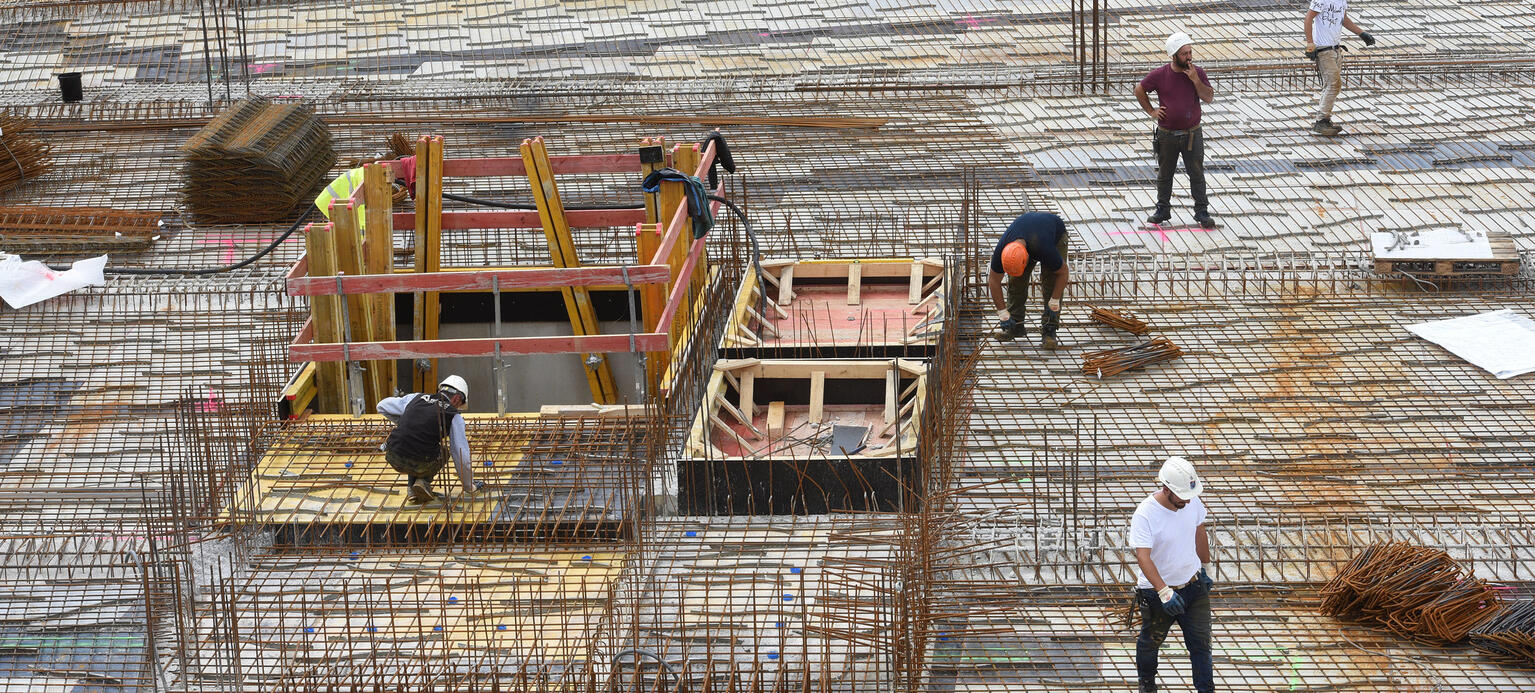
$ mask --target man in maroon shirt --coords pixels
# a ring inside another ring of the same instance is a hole
[[[1194,201],[1194,218],[1203,228],[1215,228],[1215,222],[1209,214],[1203,163],[1204,149],[1200,124],[1201,112],[1200,102],[1213,103],[1214,92],[1204,70],[1192,63],[1192,38],[1181,32],[1168,37],[1165,47],[1171,62],[1150,72],[1135,88],[1134,92],[1142,109],[1157,122],[1153,139],[1153,150],[1157,158],[1157,177],[1158,195],[1156,209],[1146,222],[1159,225],[1171,218],[1170,207],[1172,181],[1180,152],[1190,181],[1190,191]],[[1153,110],[1149,97],[1149,92],[1157,92],[1160,105]]]

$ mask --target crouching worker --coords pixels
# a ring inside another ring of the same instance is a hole
[[[393,469],[406,476],[408,485],[407,502],[421,504],[441,497],[431,489],[431,482],[444,465],[446,457],[451,454],[465,493],[473,493],[484,486],[474,481],[464,419],[459,409],[467,404],[467,386],[463,378],[457,375],[450,375],[440,383],[438,392],[431,394],[416,393],[382,399],[375,409],[396,425],[385,443],[385,459]]]

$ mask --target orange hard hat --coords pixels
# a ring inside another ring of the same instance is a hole
[[[1029,261],[1028,251],[1024,242],[1016,240],[1004,246],[1001,255],[1001,263],[1006,274],[1016,277],[1022,275]]]

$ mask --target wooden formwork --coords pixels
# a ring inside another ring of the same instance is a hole
[[[927,363],[916,360],[787,360],[731,359],[716,364],[687,443],[680,481],[681,502],[686,512],[710,514],[778,514],[839,509],[899,510],[907,507],[916,473],[917,432],[926,397]]]
[[[670,355],[694,336],[689,325],[708,275],[705,238],[684,238],[690,225],[683,183],[662,181],[659,193],[636,202],[634,208],[565,210],[554,177],[563,173],[642,175],[668,163],[703,178],[715,161],[716,145],[675,145],[668,152],[662,139],[642,140],[639,153],[550,157],[540,137],[523,141],[520,157],[445,159],[441,137],[421,137],[415,154],[416,208],[412,213],[392,210],[388,185],[406,169],[400,161],[364,165],[365,183],[348,198],[336,198],[327,211],[332,222],[306,228],[307,251],[288,275],[288,294],[311,297],[312,317],[289,349],[290,360],[304,365],[282,396],[289,414],[298,415],[305,405],[320,413],[367,412],[371,403],[400,389],[427,391],[437,383],[436,359],[451,357],[503,358],[520,354],[580,354],[594,402],[614,405],[619,397],[605,354],[617,352],[645,352],[651,387],[665,391]],[[572,328],[570,336],[438,339],[438,295],[450,291],[500,292],[554,290],[561,292]],[[442,266],[440,248],[443,231],[458,229],[543,230],[550,252],[550,265],[525,267],[451,268]],[[444,178],[524,176],[529,180],[537,210],[442,210]],[[634,226],[638,256],[634,265],[582,267],[571,238],[571,228],[608,228]],[[593,288],[634,290],[643,313],[643,331],[630,334],[600,334],[589,294]],[[390,246],[391,230],[414,230],[414,272],[395,271]],[[394,294],[414,294],[413,339],[399,340],[393,333]],[[401,360],[418,361],[411,384],[394,384],[394,363]],[[724,183],[710,193],[723,196]]]
[[[746,271],[721,342],[727,356],[773,358],[796,356],[818,358],[872,355],[929,356],[942,328],[944,296],[952,282],[949,270],[941,260],[928,258],[848,258],[820,260],[764,259],[760,280],[754,271]]]

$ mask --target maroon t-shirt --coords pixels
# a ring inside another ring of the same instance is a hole
[[[1141,88],[1148,93],[1155,92],[1158,96],[1160,105],[1166,109],[1165,116],[1158,124],[1162,128],[1170,130],[1185,130],[1198,126],[1201,116],[1201,102],[1193,84],[1188,77],[1173,70],[1170,62],[1149,73],[1140,83]],[[1200,79],[1206,86],[1211,86],[1204,70],[1198,65],[1194,66]]]

